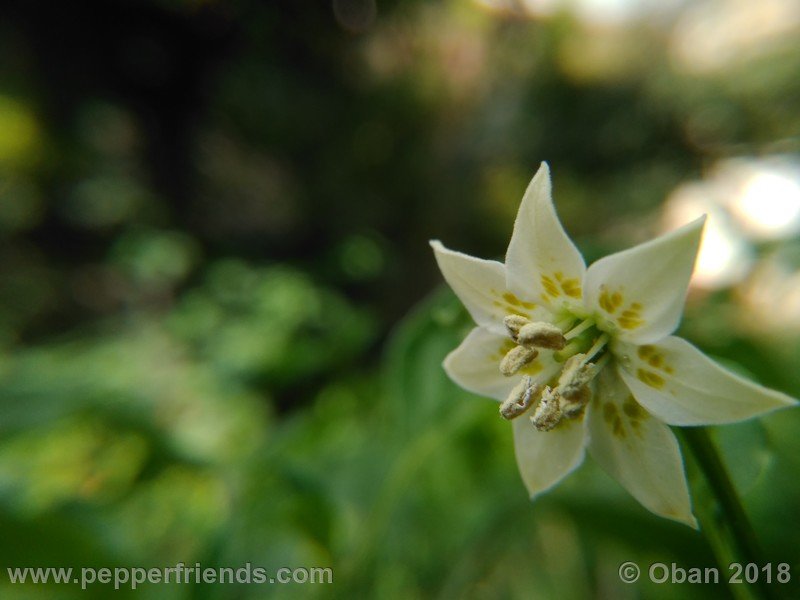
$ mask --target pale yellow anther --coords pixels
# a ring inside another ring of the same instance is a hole
[[[511,392],[507,399],[501,403],[499,410],[500,414],[504,419],[511,420],[523,414],[535,401],[539,391],[539,385],[534,383],[530,376],[524,376],[520,382]]]
[[[590,401],[592,397],[592,390],[587,384],[573,391],[569,397],[561,394],[559,406],[564,416],[568,418],[573,418],[579,415]]]
[[[562,397],[570,399],[574,396],[578,396],[587,385],[596,375],[598,370],[595,364],[586,362],[586,354],[576,354],[568,359],[565,364],[559,379],[558,386],[559,392]]]
[[[528,346],[544,348],[554,350],[561,350],[567,344],[562,331],[554,325],[543,322],[534,322],[523,326],[519,331],[517,338],[518,343]]]
[[[576,354],[567,360],[561,373],[555,393],[558,397],[560,410],[564,417],[573,418],[579,415],[591,399],[592,393],[589,384],[599,371],[595,364],[586,362],[586,354]]]
[[[501,373],[506,376],[510,376],[515,374],[523,367],[531,362],[539,353],[536,349],[523,346],[514,346],[504,357],[501,361],[499,367]]]
[[[537,406],[533,416],[531,417],[531,421],[535,428],[540,431],[548,431],[554,428],[561,420],[563,415],[561,410],[558,391],[546,386],[543,392],[539,403]]]
[[[504,324],[508,333],[512,340],[516,341],[521,328],[530,323],[529,319],[520,315],[513,314],[504,317]]]

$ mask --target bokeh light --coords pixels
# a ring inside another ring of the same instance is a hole
[[[800,161],[789,157],[774,157],[769,159],[751,160],[738,160],[727,163],[722,167],[718,177],[732,182],[739,188],[723,200],[745,231],[756,239],[773,239],[791,236],[800,231]]]
[[[793,0],[762,0],[756,3],[745,0],[711,0],[689,4],[674,27],[671,47],[676,67],[694,73],[714,72],[739,66],[742,61],[752,60],[789,45],[800,28],[800,5]]]
[[[728,287],[743,280],[749,271],[754,259],[754,255],[747,242],[730,222],[730,218],[716,200],[707,184],[698,182],[683,185],[675,190],[669,197],[665,205],[664,218],[664,227],[666,231],[674,229],[704,215],[707,217],[700,248],[692,279],[693,286],[709,289],[716,289]]]

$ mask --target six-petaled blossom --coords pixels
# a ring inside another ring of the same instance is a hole
[[[532,498],[554,486],[583,462],[585,449],[646,508],[659,515],[695,526],[680,450],[670,426],[714,425],[739,421],[796,403],[791,397],[755,384],[720,367],[688,342],[671,335],[679,323],[702,232],[704,217],[652,241],[598,260],[587,269],[580,253],[563,230],[552,203],[549,169],[544,163],[528,186],[518,213],[504,263],[475,258],[446,248],[438,241],[431,242],[441,272],[478,325],[444,361],[444,368],[451,379],[465,389],[500,401],[500,415],[513,422],[516,458],[524,482]]]

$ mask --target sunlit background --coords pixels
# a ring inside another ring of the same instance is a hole
[[[709,218],[680,333],[727,366],[774,388],[800,397],[800,3],[793,0],[346,0],[237,2],[180,0],[46,2],[23,0],[0,4],[0,556],[1,598],[108,598],[109,589],[10,585],[5,566],[202,566],[333,567],[333,586],[145,586],[138,595],[155,598],[413,597],[434,598],[729,598],[725,586],[622,584],[616,567],[627,560],[713,567],[715,558],[701,534],[651,515],[590,461],[542,500],[529,504],[514,462],[510,428],[497,417],[495,403],[466,394],[446,379],[439,364],[470,327],[466,314],[441,280],[426,240],[434,238],[477,256],[501,257],[525,185],[543,159],[552,167],[557,210],[589,261],[708,214]],[[794,524],[800,499],[800,412],[788,412],[714,431],[769,561],[790,563],[800,581],[800,553]],[[690,462],[695,505],[703,511],[709,497]]]

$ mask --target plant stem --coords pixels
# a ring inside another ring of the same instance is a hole
[[[719,511],[717,519],[711,514],[701,521],[706,536],[714,551],[721,568],[720,572],[730,574],[728,565],[731,554],[730,549],[723,548],[726,536],[733,544],[733,559],[743,566],[752,563],[760,568],[765,565],[755,534],[726,468],[707,430],[702,427],[687,427],[680,430],[684,444],[690,451],[705,480],[711,494],[716,501]],[[777,597],[773,590],[760,576],[757,583],[732,586],[735,591],[744,591],[741,587],[747,587],[752,595],[767,600],[771,600]],[[729,537],[716,530],[719,525],[726,527]],[[709,527],[716,531],[708,531]]]

